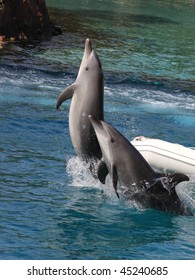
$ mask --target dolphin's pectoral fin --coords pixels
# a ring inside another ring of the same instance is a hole
[[[108,175],[108,170],[106,165],[104,161],[102,160],[101,160],[98,166],[98,172],[97,170],[98,178],[102,184],[105,184],[105,180],[107,175]]]
[[[72,98],[74,92],[75,86],[75,84],[73,84],[64,89],[63,93],[62,91],[58,98],[56,108],[58,109],[65,100]]]
[[[114,189],[115,189],[116,194],[118,198],[120,198],[118,193],[117,190],[118,176],[116,168],[113,164],[111,167],[111,175]]]

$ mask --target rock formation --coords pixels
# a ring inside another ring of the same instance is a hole
[[[48,12],[46,5],[45,0],[0,0],[0,41],[9,39],[14,40],[41,40],[49,38],[53,35],[56,35],[60,33],[60,29],[55,27],[50,20]]]

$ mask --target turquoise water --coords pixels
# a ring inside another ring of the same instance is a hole
[[[56,100],[61,90],[75,80],[82,56],[85,38],[90,37],[102,63],[105,77],[105,118],[129,139],[142,135],[158,138],[190,147],[195,147],[195,35],[195,6],[194,1],[127,1],[78,1],[47,1],[52,19],[58,21],[64,30],[63,34],[39,45],[29,44],[25,46],[20,44],[6,45],[0,51],[0,187],[0,259],[195,259],[195,218],[173,215],[151,209],[141,209],[136,205],[117,199],[113,189],[109,182],[104,186],[92,178],[86,167],[75,155],[70,139],[68,127],[69,102],[63,104],[61,112],[55,110]],[[190,182],[178,185],[177,191],[182,199],[195,211],[195,176],[190,176]]]

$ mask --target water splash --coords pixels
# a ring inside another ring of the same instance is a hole
[[[104,186],[101,182],[93,177],[90,172],[89,168],[89,164],[84,163],[79,157],[75,156],[68,158],[67,163],[66,170],[70,180],[69,186],[84,188],[95,188],[101,190],[108,198],[111,202],[112,203],[116,203],[117,205],[121,205],[126,208],[133,208],[142,211],[144,210],[143,206],[133,200],[126,200],[122,194],[122,190],[123,189],[119,188],[120,199],[117,198],[115,191],[113,187],[112,180],[109,175],[106,177],[106,181]]]
[[[71,157],[67,160],[67,165],[66,170],[68,175],[70,179],[70,184],[71,186],[82,187],[98,187],[98,180],[95,179],[91,174],[89,168],[89,164],[87,164],[80,159],[79,157],[75,156]]]
[[[95,188],[103,191],[104,194],[109,197],[112,201],[117,201],[118,203],[118,199],[116,196],[112,183],[110,176],[107,176],[105,185],[102,184],[99,180],[94,178],[91,174],[89,167],[89,165],[82,161],[79,157],[75,156],[68,158],[67,163],[66,170],[70,180],[69,186],[80,187],[84,187],[84,188],[88,187],[91,188]]]

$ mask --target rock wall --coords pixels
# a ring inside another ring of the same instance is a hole
[[[7,39],[11,38],[17,40],[41,40],[50,37],[56,33],[60,32],[60,30],[56,29],[52,23],[51,23],[46,5],[45,0],[0,0],[0,34],[1,38],[5,37]]]

